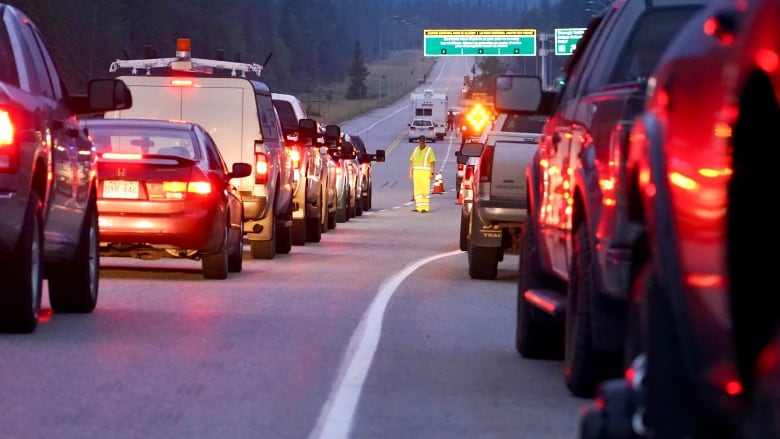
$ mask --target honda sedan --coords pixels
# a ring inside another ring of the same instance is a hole
[[[232,180],[251,175],[251,164],[235,163],[229,171],[213,139],[200,125],[184,122],[131,119],[96,119],[83,121],[98,152],[98,207],[101,256],[120,256],[153,259],[164,257],[197,259],[202,262],[203,277],[209,279],[225,279],[228,272],[241,272],[243,253],[243,219],[242,204],[238,187]]]

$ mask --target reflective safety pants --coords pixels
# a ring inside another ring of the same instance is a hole
[[[416,209],[421,212],[425,211],[426,212],[430,210],[430,201],[431,171],[427,169],[414,169],[413,172],[414,198],[416,205]]]

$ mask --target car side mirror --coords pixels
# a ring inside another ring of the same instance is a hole
[[[385,162],[385,150],[376,150],[375,154],[372,155],[372,160],[378,162]]]
[[[233,163],[232,168],[232,172],[229,172],[228,179],[237,178],[242,178],[251,175],[252,170],[252,166],[247,163],[240,162],[236,163]]]

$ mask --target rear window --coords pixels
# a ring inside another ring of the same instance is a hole
[[[610,78],[610,82],[616,83],[623,82],[645,81],[653,71],[660,57],[673,38],[685,24],[700,8],[694,7],[653,9],[642,17],[631,38],[624,49],[620,59],[624,61],[618,63]]]
[[[0,20],[0,81],[19,87],[19,81],[17,69],[8,33],[8,30],[4,22]]]
[[[279,100],[273,100],[273,104],[276,108],[282,127],[285,134],[298,130],[298,119],[291,103],[287,101]]]
[[[433,125],[432,121],[428,120],[415,120],[412,125],[416,127],[426,127],[431,126]]]
[[[199,160],[201,156],[200,148],[196,147],[197,142],[193,132],[186,130],[177,130],[142,127],[125,127],[88,125],[88,129],[98,153],[113,152],[170,155]]]
[[[541,133],[547,118],[546,116],[534,115],[509,115],[501,128],[501,131],[510,132]]]

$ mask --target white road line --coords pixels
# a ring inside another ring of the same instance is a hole
[[[459,250],[431,256],[414,262],[382,283],[378,292],[352,336],[343,358],[337,380],[322,409],[314,428],[309,436],[310,439],[347,439],[351,431],[354,416],[362,390],[363,385],[371,365],[381,334],[384,313],[390,299],[403,280],[420,267],[437,259],[463,253]]]

